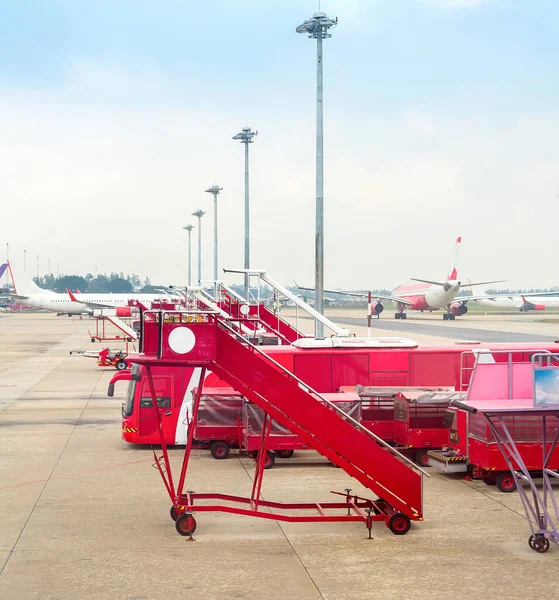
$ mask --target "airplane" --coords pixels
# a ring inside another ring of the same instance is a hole
[[[137,300],[143,303],[149,303],[161,299],[162,294],[145,294],[132,292],[128,293],[78,293],[79,299],[70,292],[60,293],[40,288],[32,279],[19,265],[16,261],[10,260],[7,264],[14,288],[13,292],[6,293],[7,295],[21,304],[28,306],[71,316],[81,314],[93,314],[94,309],[111,308],[116,308],[116,316],[123,317],[130,316],[131,310],[128,304],[130,300]]]
[[[468,301],[475,300],[475,296],[456,297],[462,287],[462,283],[457,278],[457,270],[456,265],[462,238],[456,238],[454,262],[445,281],[438,281],[415,278],[410,278],[414,283],[407,283],[396,288],[390,296],[353,292],[345,292],[333,290],[323,290],[328,293],[338,293],[353,296],[370,297],[376,301],[369,306],[370,313],[380,316],[384,309],[382,301],[391,301],[397,306],[396,319],[407,319],[406,310],[435,311],[445,307],[446,311],[443,315],[443,320],[455,320],[455,316],[461,316],[467,313],[468,309],[466,305]],[[503,282],[504,280],[473,283],[467,282],[469,287]],[[304,288],[296,286],[304,290],[314,290],[314,288]]]
[[[559,293],[555,292],[533,292],[529,293],[506,295],[505,294],[489,295],[485,297],[477,297],[475,301],[477,304],[494,308],[518,308],[520,312],[528,312],[532,310],[539,311],[548,308],[559,308]]]

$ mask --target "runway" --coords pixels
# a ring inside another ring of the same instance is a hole
[[[408,320],[399,321],[387,319],[373,320],[372,327],[372,336],[376,328],[393,332],[404,337],[410,334],[430,336],[458,340],[472,340],[489,343],[534,342],[552,342],[559,338],[559,332],[556,336],[533,333],[527,333],[482,329],[457,325],[456,322],[449,321],[444,325],[433,324]],[[337,324],[346,325],[351,327],[366,326],[366,319],[342,317],[334,319]]]

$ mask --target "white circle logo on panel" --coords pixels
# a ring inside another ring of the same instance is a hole
[[[184,327],[179,327],[172,330],[168,337],[168,343],[171,350],[178,354],[185,354],[189,352],[194,348],[196,341],[196,337],[192,330]]]
[[[245,315],[245,316],[249,314],[250,310],[250,307],[247,305],[242,305],[241,304],[240,309],[241,314]]]

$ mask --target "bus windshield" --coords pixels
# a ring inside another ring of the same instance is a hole
[[[129,385],[125,401],[122,406],[122,417],[129,417],[133,414],[134,406],[134,399],[137,381],[133,379],[129,381]]]

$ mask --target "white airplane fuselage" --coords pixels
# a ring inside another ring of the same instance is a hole
[[[117,294],[76,294],[77,302],[72,301],[67,293],[50,293],[46,292],[41,294],[28,294],[26,299],[19,302],[31,307],[59,313],[76,314],[93,314],[93,308],[79,302],[80,298],[90,303],[113,307],[127,307],[130,300],[137,300],[143,303],[149,303],[161,299],[161,295],[135,293]]]

